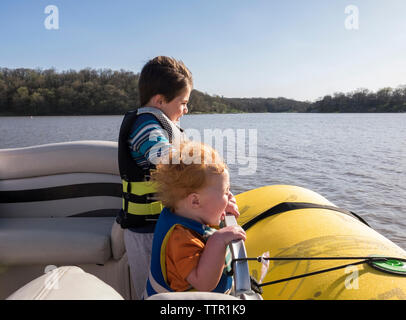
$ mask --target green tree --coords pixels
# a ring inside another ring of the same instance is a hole
[[[0,78],[0,113],[5,113],[9,111],[8,109],[7,98],[8,97],[7,90],[7,86],[5,82],[5,81]]]
[[[22,86],[17,89],[12,99],[14,104],[14,108],[13,109],[18,113],[25,115],[30,112],[27,109],[27,105],[29,105],[30,101],[30,96],[28,88],[24,86]]]

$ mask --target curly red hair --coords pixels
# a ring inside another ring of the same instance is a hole
[[[172,152],[169,156],[169,164],[158,164],[155,171],[151,172],[151,181],[156,184],[158,199],[162,201],[163,205],[174,211],[177,202],[185,198],[191,193],[195,192],[206,186],[211,175],[221,174],[228,168],[223,159],[219,156],[218,152],[207,144],[192,141],[188,141],[181,144],[180,149]]]

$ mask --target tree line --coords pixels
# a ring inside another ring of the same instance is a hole
[[[402,85],[394,89],[389,87],[383,88],[375,92],[362,88],[346,94],[344,93],[334,93],[334,95],[327,95],[312,104],[308,107],[307,112],[317,112],[330,113],[334,112],[347,113],[360,112],[358,113],[387,112],[406,112],[406,85]]]
[[[139,74],[124,70],[116,71],[109,69],[96,69],[87,68],[79,71],[71,70],[58,72],[54,69],[34,69],[20,68],[14,69],[0,68],[0,115],[33,115],[37,116],[44,115],[120,115],[139,106],[138,86]],[[216,95],[211,95],[196,90],[192,91],[188,107],[190,113],[229,113],[252,112],[406,112],[406,86],[401,86],[395,89],[385,88],[372,92],[367,89],[361,89],[348,93],[337,93],[320,98],[314,102],[293,100],[281,97],[275,98],[228,98]]]
[[[138,101],[138,92],[137,88],[139,75],[124,70],[114,71],[109,69],[95,70],[89,68],[78,71],[70,70],[59,73],[52,69],[43,70],[37,69],[27,69],[23,68],[15,69],[1,68],[0,73],[0,113],[4,115],[79,115],[112,114],[121,114],[137,105]]]

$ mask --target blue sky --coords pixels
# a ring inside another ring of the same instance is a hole
[[[346,92],[361,88],[373,90],[388,86],[395,87],[406,84],[406,1],[402,0],[306,0],[287,0],[283,1],[259,0],[161,0],[117,0],[113,1],[89,0],[0,0],[0,67],[55,68],[59,71],[71,69],[98,68],[124,69],[139,72],[145,62],[157,55],[168,55],[184,61],[193,74],[196,90],[231,97],[283,97],[312,101],[324,95],[340,91]],[[47,30],[43,24],[47,16],[44,12],[46,5],[56,5],[59,10],[59,30]],[[349,5],[355,5],[359,10],[359,30],[347,30],[343,24],[348,16],[343,10]]]

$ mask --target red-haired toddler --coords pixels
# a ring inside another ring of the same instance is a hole
[[[157,293],[176,291],[184,291],[191,290],[229,293],[232,285],[232,281],[226,261],[228,252],[227,247],[230,242],[234,240],[245,239],[246,235],[243,229],[238,226],[230,226],[218,229],[219,224],[227,212],[232,212],[237,218],[239,214],[235,201],[230,191],[229,173],[226,165],[215,150],[204,144],[190,141],[183,144],[180,150],[171,154],[169,164],[159,164],[151,179],[157,184],[158,192],[160,199],[165,207],[160,214],[154,233],[150,271],[144,298]]]

